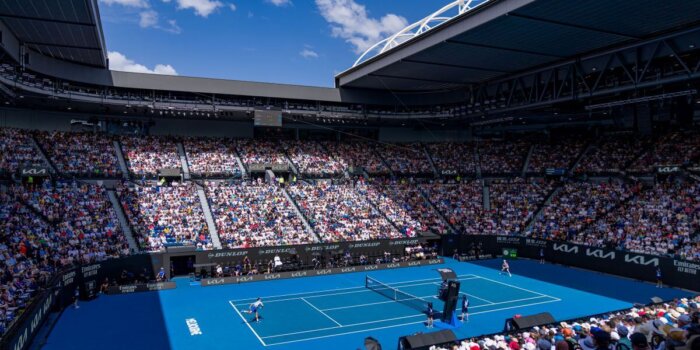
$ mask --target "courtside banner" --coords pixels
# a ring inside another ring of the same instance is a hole
[[[107,291],[107,294],[128,294],[138,292],[160,291],[161,290],[176,289],[176,282],[157,282],[155,283],[143,283],[130,285],[110,286]]]
[[[426,260],[421,260],[381,264],[361,265],[336,268],[308,270],[275,273],[254,275],[237,276],[217,278],[206,278],[201,280],[201,285],[205,287],[210,286],[264,281],[293,278],[318,276],[357,272],[365,272],[390,269],[412,267],[432,265],[445,263],[443,259],[428,259]]]

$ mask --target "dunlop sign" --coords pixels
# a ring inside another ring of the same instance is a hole
[[[422,260],[384,264],[368,265],[360,265],[347,267],[324,269],[277,273],[257,275],[237,276],[217,278],[207,278],[200,280],[203,287],[220,285],[262,281],[303,277],[318,276],[356,272],[363,272],[388,269],[442,264],[445,260],[441,259],[431,259],[429,260]]]

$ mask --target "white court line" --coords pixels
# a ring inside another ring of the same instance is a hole
[[[507,286],[513,288],[529,292],[537,295],[550,297],[552,298],[556,298],[554,297],[537,292],[523,288],[512,285],[502,282],[487,278],[479,276],[477,276],[478,278],[493,282],[499,284]]]
[[[397,317],[371,321],[348,324],[341,327],[332,327],[320,328],[312,330],[289,333],[263,337],[265,339],[297,334],[314,332],[323,330],[327,330],[341,328],[346,328],[354,326],[397,320],[420,317],[426,317],[426,314],[416,314],[414,315]],[[506,304],[513,302],[536,299],[547,297],[553,299],[548,301],[540,302],[531,304],[519,305],[503,308],[482,311],[471,313],[469,314],[472,315],[486,313],[520,307],[560,301],[560,299],[544,296],[537,296],[537,297],[521,299],[493,304],[495,305]],[[478,305],[470,308],[486,307],[492,305]]]
[[[235,306],[232,302],[229,301],[229,303],[236,312],[241,318],[243,321],[257,338],[261,343],[264,346],[268,346],[257,333],[252,327],[250,324]]]
[[[330,296],[344,295],[351,294],[373,292],[362,285],[358,290],[350,291],[335,293],[330,293],[314,295],[310,295],[302,297],[297,297],[281,299],[265,300],[265,303],[269,304],[270,303],[281,302],[285,301],[298,300],[304,298],[318,298]],[[425,283],[417,283],[398,286],[403,288],[416,286],[427,285],[431,285],[436,283],[434,282],[427,282]],[[468,280],[473,279],[479,279],[479,277],[472,277],[468,278],[460,279],[460,281]],[[311,294],[309,293],[299,293],[302,294]],[[395,284],[389,286],[397,286]],[[253,299],[246,299],[249,300],[255,300]],[[236,304],[239,305],[245,305],[243,304]]]
[[[381,327],[366,329],[355,331],[340,333],[314,337],[301,339],[269,344],[265,346],[272,346],[281,345],[312,340],[333,337],[350,334],[360,333],[365,332],[384,329],[399,327],[409,325],[426,323],[424,321],[420,321]],[[536,305],[560,301],[560,299],[556,299],[558,300],[553,300],[544,302],[534,303],[516,306],[492,310],[470,313],[470,316],[478,314],[487,313],[495,311],[499,311],[521,307],[531,306]],[[289,335],[312,332],[316,332],[325,329],[318,329],[310,331],[300,332],[286,334],[284,335]],[[264,337],[266,338],[278,337],[283,335],[277,335],[275,336]],[[333,327],[329,329],[340,328],[340,327]],[[425,316],[424,314],[419,316]]]
[[[342,327],[342,325],[334,319],[321,310],[311,303],[304,298],[301,298],[301,301],[302,300],[310,306],[329,319],[335,323],[339,326]]]
[[[325,290],[294,293],[275,295],[261,297],[266,299],[280,297],[284,297],[296,295],[311,294],[317,293],[330,292],[342,290],[361,289],[365,289],[365,286],[358,286],[354,287],[338,288]],[[405,281],[389,283],[386,283],[387,285],[392,286],[403,284],[416,282],[429,281],[440,280],[440,278],[428,278],[424,279]],[[473,274],[465,274],[463,275],[459,275],[456,277],[473,277],[468,279],[475,279],[481,277]],[[255,298],[247,298],[231,300],[235,303],[242,301],[246,301],[250,300],[255,301],[257,297]]]

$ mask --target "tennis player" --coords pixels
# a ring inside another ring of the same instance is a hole
[[[428,303],[427,316],[428,316],[427,323],[427,328],[433,328],[434,316],[434,312],[433,305],[432,303]]]
[[[257,300],[249,306],[249,310],[246,312],[250,314],[255,314],[255,319],[253,320],[257,323],[260,321],[259,310],[264,307],[264,305],[260,297]]]
[[[512,277],[511,273],[509,269],[509,265],[507,261],[504,258],[502,265],[502,269],[500,273],[499,274],[507,273],[510,276],[508,277]]]
[[[469,317],[468,313],[469,301],[466,294],[464,294],[462,300],[462,314],[461,316],[462,322],[469,321],[468,317]]]
[[[657,266],[656,273],[656,278],[657,282],[656,284],[656,288],[663,288],[663,283],[661,269],[658,267]]]

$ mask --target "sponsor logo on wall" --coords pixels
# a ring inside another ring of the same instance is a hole
[[[586,251],[586,256],[591,257],[602,259],[607,259],[614,260],[616,256],[616,254],[614,251],[610,251],[606,252],[605,250],[601,249],[595,249],[587,248]]]
[[[201,286],[209,286],[240,283],[259,281],[282,279],[303,277],[310,276],[320,276],[324,275],[348,273],[363,271],[370,271],[386,269],[391,269],[403,267],[410,267],[430,265],[440,264],[444,262],[443,259],[432,259],[426,260],[404,262],[373,265],[367,265],[336,268],[315,270],[288,272],[269,274],[232,277],[216,278],[206,278],[201,281]]]
[[[579,250],[579,248],[580,247],[571,245],[558,243],[553,243],[552,249],[556,251],[572,254],[578,254]]]
[[[696,263],[687,261],[682,261],[674,260],[673,265],[676,269],[676,271],[686,274],[696,275],[698,274],[698,270],[700,270],[700,263]]]

